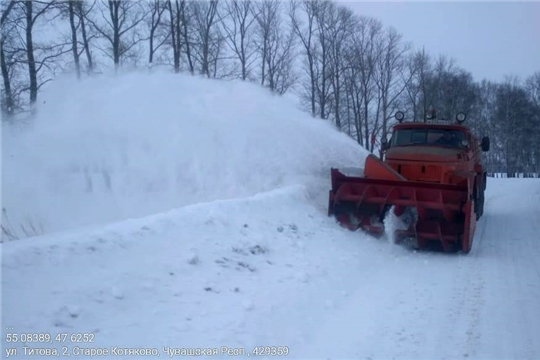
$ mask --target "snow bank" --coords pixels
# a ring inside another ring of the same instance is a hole
[[[305,185],[314,195],[328,188],[329,167],[361,167],[367,153],[345,135],[337,132],[326,122],[314,119],[299,110],[289,100],[274,96],[258,86],[242,82],[217,81],[182,75],[144,73],[86,79],[81,82],[58,80],[48,88],[41,98],[37,120],[30,130],[17,133],[12,129],[3,128],[3,203],[12,226],[20,236],[24,235],[18,224],[26,225],[28,234],[30,223],[48,232],[145,215],[195,203],[222,199],[243,197],[289,185]]]
[[[3,303],[5,324],[15,324],[15,333],[90,333],[96,336],[91,348],[153,348],[162,358],[170,356],[165,348],[218,348],[223,359],[222,346],[251,350],[256,346],[288,346],[289,358],[302,356],[301,347],[309,345],[306,329],[321,327],[319,316],[347,301],[346,293],[351,291],[351,282],[358,279],[358,274],[384,268],[389,246],[342,229],[312,206],[305,186],[290,186],[251,197],[196,204],[140,219],[128,220],[91,230],[68,231],[5,244],[3,248]],[[53,342],[46,347],[74,351],[76,345]],[[18,354],[24,354],[23,344],[11,344],[2,339],[5,348],[17,348]],[[116,360],[120,356],[106,356]]]

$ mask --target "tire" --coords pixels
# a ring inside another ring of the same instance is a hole
[[[473,196],[472,196],[474,203],[473,211],[476,216],[476,220],[478,220],[480,217],[480,202],[478,198],[478,190],[476,178],[473,187]]]
[[[480,204],[479,209],[480,207],[480,214],[479,212],[480,217],[483,216],[484,210],[485,199],[485,195],[484,191],[482,191],[480,197]]]
[[[469,243],[469,247],[466,249],[462,249],[462,253],[466,255],[469,254],[472,248],[472,244]]]
[[[476,181],[475,181],[473,194],[474,204],[474,211],[476,215],[476,219],[477,221],[482,217],[484,209],[484,202],[485,196],[484,198],[485,181],[482,187],[481,188],[483,189],[478,189]]]

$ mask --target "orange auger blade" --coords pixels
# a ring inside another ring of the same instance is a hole
[[[472,201],[467,197],[468,191],[467,185],[453,185],[417,182],[407,181],[392,169],[377,159],[367,157],[370,164],[366,163],[367,172],[364,177],[353,177],[344,175],[336,169],[331,169],[332,188],[329,195],[329,216],[335,216],[339,223],[352,230],[356,230],[360,228],[373,234],[382,234],[384,230],[383,219],[388,209],[394,206],[396,215],[400,216],[407,207],[416,209],[418,216],[417,221],[411,224],[407,230],[400,230],[395,233],[397,240],[407,237],[415,237],[419,248],[425,248],[431,241],[437,241],[441,243],[445,251],[449,251],[457,245],[467,252],[470,248],[470,241],[474,232],[474,220],[468,220],[475,217],[470,215],[472,207]]]

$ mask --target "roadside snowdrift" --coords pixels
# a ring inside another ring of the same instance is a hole
[[[19,132],[3,128],[3,203],[12,226],[22,236],[19,225],[43,225],[45,232],[57,231],[103,222],[108,222],[146,215],[204,201],[243,197],[289,185],[306,185],[313,195],[328,191],[329,168],[333,166],[348,167],[362,166],[366,153],[345,135],[337,132],[326,122],[314,119],[294,106],[290,101],[271,95],[259,86],[242,82],[215,81],[188,76],[158,73],[154,74],[132,74],[115,77],[100,77],[79,82],[57,80],[42,97],[37,120],[30,130]]]
[[[29,347],[56,348],[61,353],[64,345],[72,356],[77,347],[108,349],[112,355],[113,348],[153,348],[163,357],[169,357],[164,348],[201,348],[242,347],[250,351],[256,346],[288,346],[289,357],[302,357],[310,329],[319,328],[321,316],[345,302],[360,274],[385,267],[392,247],[395,255],[404,254],[401,249],[344,230],[314,208],[305,187],[291,186],[251,197],[191,205],[162,214],[118,223],[99,229],[64,233],[11,242],[3,245],[3,309],[3,324],[15,326],[14,333],[93,333],[96,341],[91,344],[71,344],[54,341],[46,344],[25,344]],[[7,343],[4,336],[3,348],[16,348],[20,357],[27,358],[23,345]],[[123,358],[118,356],[106,356],[112,359]]]

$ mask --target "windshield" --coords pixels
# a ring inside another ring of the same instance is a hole
[[[420,145],[429,145],[450,147],[457,148],[465,148],[461,141],[466,140],[466,136],[464,132],[458,130],[446,129],[423,129],[419,128],[417,129],[400,129],[395,131],[392,137],[391,146],[403,146],[419,144]]]

